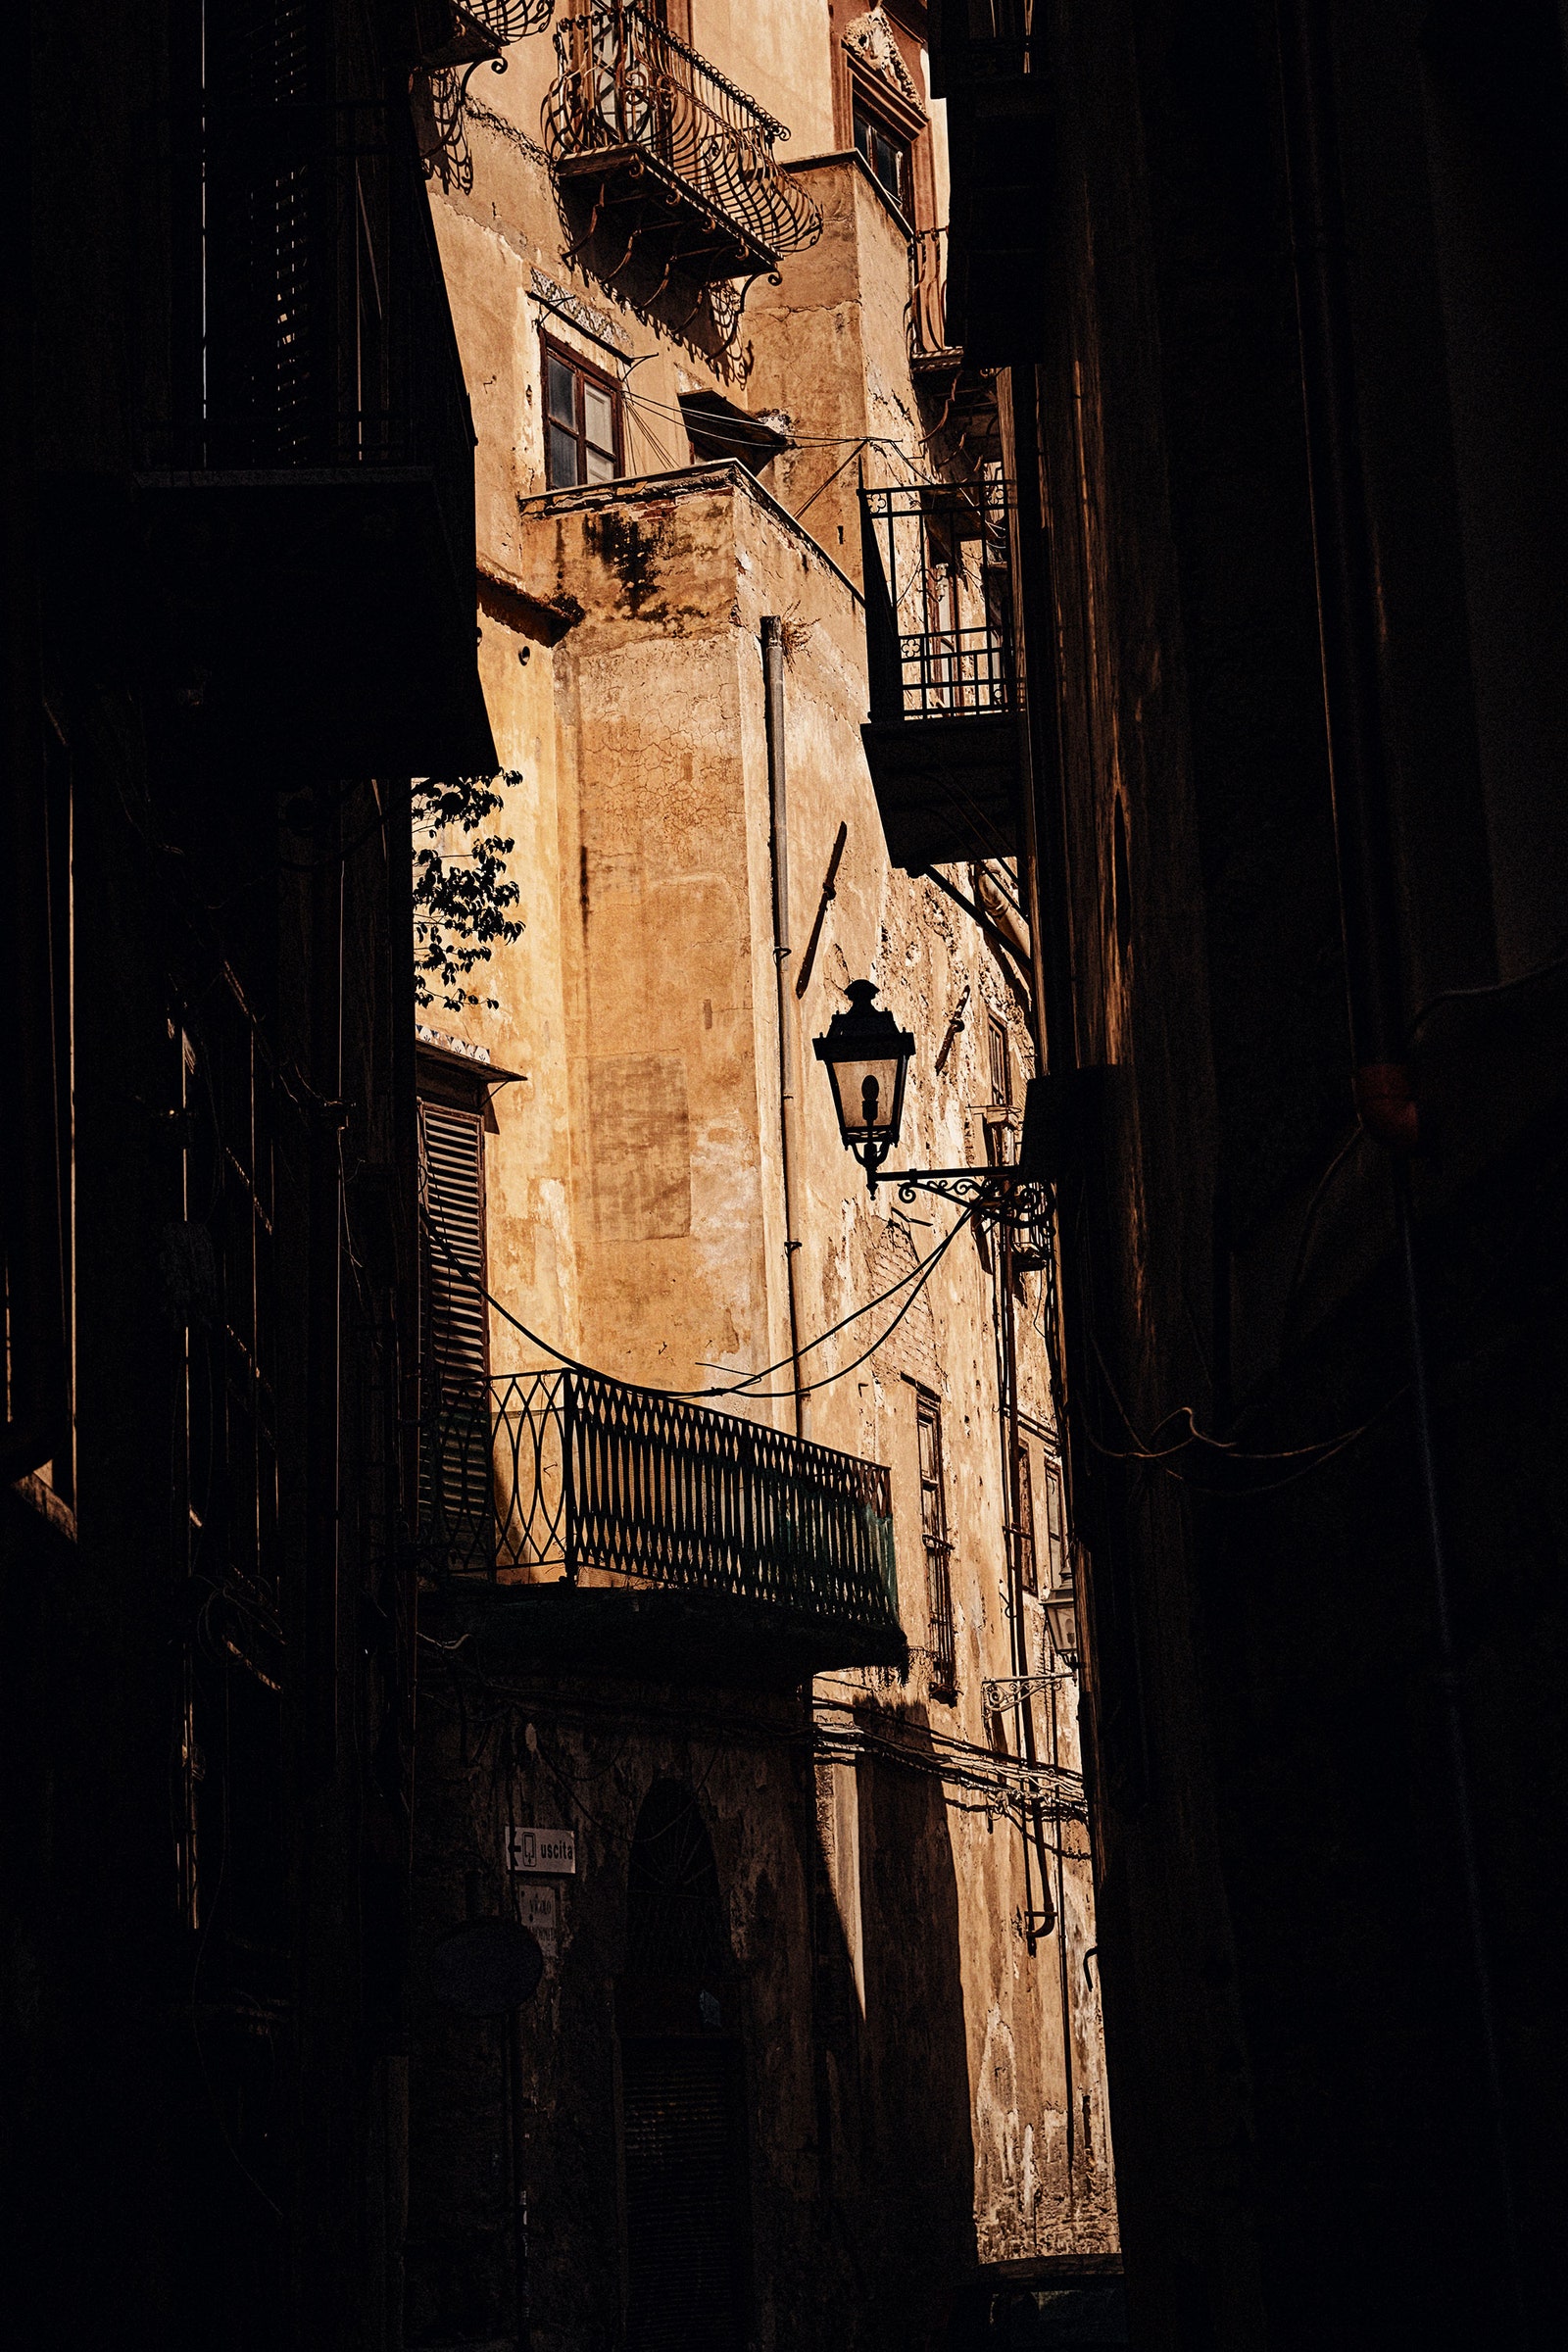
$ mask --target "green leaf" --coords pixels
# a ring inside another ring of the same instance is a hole
[[[455,857],[422,843],[413,852],[416,1003],[421,1009],[436,1005],[456,1012],[476,1004],[499,1010],[498,999],[480,996],[466,985],[469,976],[490,958],[496,942],[514,943],[523,935],[523,919],[510,912],[520,901],[518,885],[505,878],[505,863],[514,848],[514,840],[485,828],[504,807],[503,788],[521,788],[522,772],[509,769],[498,776],[416,780],[412,790],[415,828],[457,829],[465,839]]]

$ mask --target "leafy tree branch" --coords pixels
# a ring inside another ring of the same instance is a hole
[[[521,918],[508,912],[519,902],[519,886],[505,878],[505,867],[515,842],[490,829],[490,822],[504,808],[503,787],[521,787],[521,771],[510,770],[495,778],[418,779],[413,787],[416,995],[421,1009],[438,1004],[454,1012],[480,1004],[498,1010],[498,999],[477,994],[466,985],[470,975],[490,958],[495,942],[516,942],[525,927]],[[458,849],[438,847],[453,840],[455,832],[462,840]]]

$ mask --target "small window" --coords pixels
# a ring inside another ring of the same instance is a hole
[[[940,1406],[936,1398],[922,1391],[917,1395],[917,1423],[923,1548],[926,1562],[930,1656],[930,1690],[933,1696],[952,1700],[956,1695],[956,1638],[951,1580],[951,1544],[948,1536]]]
[[[1018,1522],[1016,1532],[1016,1544],[1019,1577],[1022,1590],[1029,1594],[1038,1594],[1039,1588],[1035,1534],[1032,1468],[1028,1447],[1020,1443],[1017,1449]]]
[[[1008,1033],[1005,1023],[993,1014],[988,1016],[989,1069],[992,1102],[995,1107],[1009,1107],[1011,1102],[1011,1077]]]
[[[552,489],[611,481],[620,473],[620,398],[618,386],[607,375],[551,343],[543,343],[546,402],[547,482]]]
[[[1049,1590],[1054,1593],[1064,1589],[1068,1582],[1065,1499],[1060,1462],[1048,1456],[1046,1462],[1046,1482],[1045,1489]]]
[[[910,144],[856,99],[853,115],[855,145],[868,169],[898,209],[907,217],[910,180]]]
[[[1008,1035],[1005,1023],[993,1014],[988,1014],[987,1025],[991,1101],[994,1111],[1005,1112],[1011,1106],[1011,1072]],[[1010,1159],[1009,1126],[1004,1118],[988,1118],[985,1128],[987,1156],[991,1164],[1004,1164]]]

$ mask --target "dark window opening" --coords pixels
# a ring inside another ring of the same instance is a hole
[[[741,2352],[746,2343],[745,2168],[739,2110],[740,2053],[733,2043],[670,2037],[622,2043],[621,2070],[628,2295],[626,2352]]]
[[[855,146],[874,177],[902,214],[909,216],[910,143],[856,99],[853,111]]]
[[[675,2030],[625,2034],[621,2042],[621,2105],[628,2296],[625,2341],[629,2352],[741,2352],[747,2341],[748,2213],[742,2051],[734,2039],[722,2037],[719,1997],[731,1960],[721,1890],[710,1837],[692,1788],[675,1780],[660,1780],[650,1790],[638,1817],[628,1871],[626,1993],[635,1983],[649,2016],[659,2013],[659,1989],[676,1983],[700,1988],[696,2004],[664,2008],[665,2021],[687,2020]]]
[[[1068,1582],[1065,1499],[1060,1462],[1048,1455],[1045,1465],[1046,1476],[1045,1493],[1049,1589],[1054,1592],[1061,1591]]]
[[[627,1969],[639,1975],[697,1979],[713,1984],[727,1966],[728,1950],[718,1878],[710,1841],[693,1793],[680,1783],[662,1780],[654,1785],[639,1814],[628,1874]]]
[[[621,399],[619,387],[609,375],[547,341],[543,343],[548,484],[552,488],[595,484],[615,479],[621,471]]]
[[[1026,1593],[1037,1594],[1039,1590],[1031,1461],[1027,1446],[1021,1444],[1017,1446],[1016,1461],[1018,1521],[1016,1531],[1017,1554],[1021,1587]]]
[[[950,1700],[956,1696],[956,1636],[951,1584],[951,1544],[948,1537],[940,1407],[936,1398],[921,1391],[916,1397],[922,1534],[927,1579],[931,1695]]]
[[[989,1069],[992,1104],[998,1107],[1009,1107],[1012,1100],[1009,1047],[1006,1024],[993,1015],[988,1016]]]

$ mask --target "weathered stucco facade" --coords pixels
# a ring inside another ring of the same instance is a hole
[[[1052,1647],[1043,1603],[1065,1586],[1043,1271],[1021,1269],[966,1223],[923,1281],[915,1270],[962,1218],[950,1201],[866,1191],[809,1047],[863,974],[915,1042],[899,1163],[977,1168],[1016,1127],[1033,1059],[1026,939],[1007,863],[951,877],[1001,912],[1023,951],[1009,957],[935,884],[891,865],[859,734],[869,704],[858,486],[973,471],[910,375],[909,231],[943,217],[941,116],[909,138],[906,219],[855,148],[850,54],[898,42],[889,121],[925,121],[918,25],[802,0],[760,11],[712,3],[689,11],[701,55],[793,128],[789,172],[822,211],[823,232],[752,288],[733,339],[703,354],[652,297],[621,304],[612,271],[583,269],[537,132],[559,61],[548,35],[520,40],[469,82],[468,172],[445,168],[431,200],[475,418],[481,677],[507,784],[502,828],[526,928],[485,967],[481,1006],[426,1013],[431,1099],[480,1101],[489,1392],[571,1357],[613,1382],[680,1395],[889,1471],[898,1619],[907,1648],[855,1664],[809,1632],[785,1644],[588,1562],[569,1591],[549,1545],[498,1544],[488,1578],[458,1573],[431,1547],[423,1606],[408,2342],[816,2346],[943,2344],[990,2278],[1072,2279],[1114,2268],[1117,2236],[1074,1674]],[[461,1922],[499,1914],[530,1926],[546,1955],[540,1990],[509,2019],[467,2018],[437,2001],[429,1961]],[[649,2214],[639,2153],[647,2113],[707,2083],[717,2103],[710,2150],[735,2189],[731,2212]],[[549,478],[546,349],[584,368],[617,409],[614,479]],[[677,2315],[683,2230],[742,2272],[730,2322]],[[495,1406],[501,1481],[556,1492],[546,1420]],[[513,1831],[572,1834],[572,1871],[509,1869]],[[782,723],[771,746],[760,636],[782,624]],[[647,1853],[673,1837],[689,1883],[649,1893]],[[788,946],[777,982],[774,858],[784,849]],[[933,1576],[951,1588],[952,1666],[933,1628]],[[1038,1687],[999,1706],[985,1683],[1028,1674]],[[1009,1475],[1022,1478],[1030,1524],[1009,1534]],[[675,1919],[696,1938],[677,1966],[665,1947]]]

